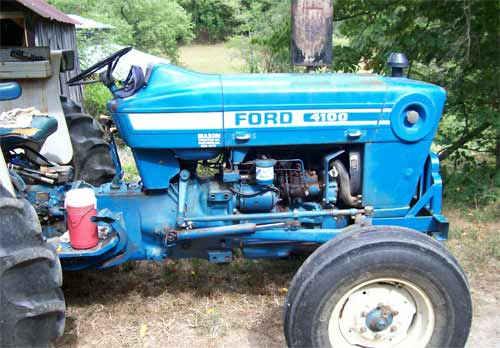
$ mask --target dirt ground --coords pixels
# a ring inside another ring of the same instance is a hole
[[[468,341],[467,348],[487,348],[500,347],[500,262],[492,262],[488,268],[482,273],[474,274],[470,280],[474,309],[474,315],[471,334]]]
[[[67,320],[64,336],[56,343],[57,347],[219,347],[243,348],[252,347],[286,347],[282,331],[282,306],[287,288],[301,261],[252,261],[240,259],[229,265],[214,265],[198,260],[189,260],[159,264],[143,262],[129,263],[111,270],[65,273],[64,288],[67,304]],[[469,276],[474,304],[474,318],[472,331],[467,348],[491,348],[500,347],[500,258],[495,257],[498,250],[500,224],[497,220],[477,226],[481,216],[464,217],[461,212],[453,211],[447,212],[455,226],[449,246],[464,266]]]

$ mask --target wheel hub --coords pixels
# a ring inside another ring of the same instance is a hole
[[[371,331],[375,332],[379,332],[384,330],[388,328],[392,324],[394,317],[393,313],[390,306],[384,306],[383,304],[379,304],[376,308],[372,309],[368,314],[366,318],[365,324]]]
[[[371,283],[356,290],[349,295],[344,305],[339,323],[340,332],[344,338],[350,345],[377,348],[393,347],[405,340],[408,335],[408,331],[417,312],[417,306],[410,293],[403,287],[398,284],[376,283]]]

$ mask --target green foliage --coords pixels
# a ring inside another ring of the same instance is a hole
[[[448,163],[442,167],[442,172],[444,179],[444,198],[459,206],[471,206],[479,208],[494,204],[500,201],[500,175],[491,161],[481,160],[469,155],[465,150],[458,150],[451,159],[453,163]]]
[[[99,0],[87,0],[83,1],[71,0],[47,0],[48,3],[54,6],[60,10],[68,14],[80,14],[93,12],[98,6],[102,2]]]
[[[177,58],[177,52],[178,44],[191,42],[193,36],[192,29],[193,25],[191,21],[190,16],[177,2],[165,0],[136,0],[130,1],[120,2],[120,13],[131,28],[131,35],[137,47],[154,54],[166,54],[175,61]]]
[[[105,23],[113,25],[114,29],[97,32],[93,31],[92,36],[88,36],[85,32],[78,36],[80,50],[90,45],[112,43],[126,45],[131,45],[138,49],[157,55],[166,55],[175,62],[177,58],[177,51],[180,44],[189,43],[194,37],[191,16],[174,0],[136,0],[132,1],[110,0],[106,1],[90,0],[81,1],[67,0],[49,0],[50,3],[67,13],[73,13]]]
[[[235,29],[239,24],[237,16],[242,6],[240,0],[179,0],[179,3],[191,14],[195,27],[196,36],[201,41],[216,42],[221,41],[233,34]]]
[[[239,18],[241,23],[239,30],[245,36],[234,37],[231,41],[231,46],[240,49],[242,58],[246,61],[249,72],[282,72],[290,70],[290,54],[291,12],[289,0],[280,0],[274,2],[270,8],[269,3],[261,2],[249,3],[248,9],[241,14]]]
[[[106,115],[110,114],[106,108],[107,101],[111,99],[112,95],[107,87],[100,83],[99,84],[95,84],[91,84],[85,85],[84,93],[85,97],[84,99],[83,106],[86,112],[96,117],[102,114]]]
[[[448,90],[447,106],[442,125],[436,141],[442,148],[440,156],[443,160],[460,149],[466,149],[498,155],[496,148],[498,133],[499,72],[498,67],[499,29],[498,17],[499,2],[475,0],[454,2],[419,0],[408,2],[372,0],[356,1],[340,0],[336,2],[335,20],[343,20],[339,31],[350,39],[349,54],[341,57],[348,60],[352,66],[362,61],[365,68],[380,72],[387,72],[385,65],[386,58],[391,51],[406,52],[411,63],[409,73],[412,77],[440,85]]]

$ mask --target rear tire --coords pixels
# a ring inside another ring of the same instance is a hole
[[[425,234],[401,227],[373,226],[364,228],[357,228],[324,244],[309,257],[294,277],[285,301],[285,335],[289,347],[323,347],[342,348],[363,346],[368,348],[391,347],[425,347],[454,348],[464,347],[470,330],[472,314],[472,307],[468,283],[463,271],[453,256],[440,244]]]
[[[104,131],[98,121],[88,114],[80,113],[65,114],[66,120],[70,135],[73,148],[73,156],[71,164],[74,168],[75,172],[74,180],[83,180],[95,186],[98,186],[104,183],[110,182],[114,176],[115,172],[114,166],[109,147],[109,143],[104,139]]]
[[[99,122],[94,118],[84,112],[83,108],[72,100],[64,96],[60,96],[60,98],[70,135],[73,148],[73,156],[71,164],[74,168],[75,172],[74,180],[83,180],[95,186],[109,182],[113,179],[115,172],[114,165],[109,148],[109,144],[104,137],[104,132]]]
[[[62,282],[62,272],[59,259],[54,252],[43,240],[41,236],[41,228],[35,211],[28,201],[13,198],[0,196],[0,347],[4,348],[19,347],[47,347],[52,346],[53,341],[63,333],[65,318],[65,303],[61,288]]]

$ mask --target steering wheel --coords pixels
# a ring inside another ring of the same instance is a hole
[[[79,74],[67,81],[67,85],[72,86],[79,85],[87,82],[83,80],[105,67],[107,67],[106,75],[109,78],[114,70],[120,58],[132,50],[132,45],[127,47],[123,48],[118,51],[114,53],[110,56],[96,63],[90,67],[86,69]],[[97,81],[89,81],[87,83],[92,82],[99,82]]]

